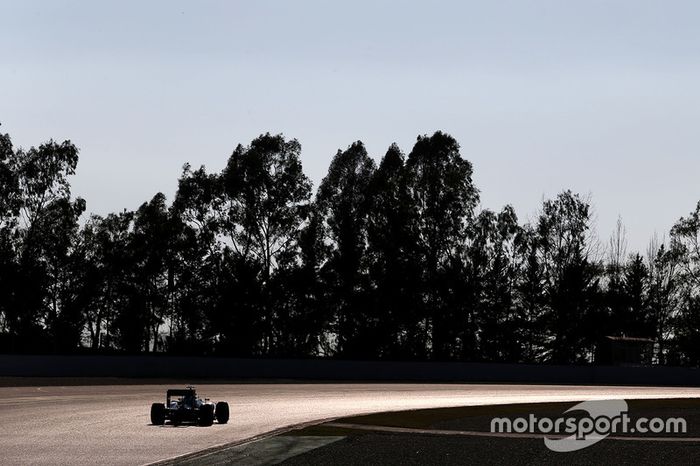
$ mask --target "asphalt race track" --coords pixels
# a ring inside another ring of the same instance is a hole
[[[606,387],[563,386],[423,384],[252,384],[197,385],[199,395],[230,402],[231,410],[230,424],[207,427],[185,426],[151,426],[149,416],[150,403],[162,400],[169,385],[10,387],[0,388],[0,464],[146,464],[223,444],[245,440],[284,427],[343,416],[372,412],[421,408],[550,401],[577,401],[587,399],[700,397],[700,388]]]

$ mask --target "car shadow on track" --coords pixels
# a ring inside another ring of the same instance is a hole
[[[166,424],[160,425],[148,423],[149,424],[145,424],[150,427],[167,428],[188,428],[193,427],[191,428],[204,427],[212,427],[210,426],[201,426],[194,424]]]

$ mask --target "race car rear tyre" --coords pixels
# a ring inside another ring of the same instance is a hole
[[[203,426],[212,426],[214,419],[214,405],[203,405],[199,410],[198,425]]]
[[[163,425],[165,422],[166,413],[165,410],[165,405],[162,403],[153,403],[151,407],[150,416],[152,425]]]
[[[216,419],[219,424],[226,424],[229,419],[229,406],[227,402],[218,402],[216,405]]]

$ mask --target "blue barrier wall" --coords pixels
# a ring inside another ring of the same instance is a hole
[[[294,360],[277,359],[248,359],[149,355],[133,356],[82,356],[0,355],[0,376],[27,377],[114,377],[137,378],[177,378],[248,379],[338,381],[394,381],[569,384],[700,386],[700,371],[693,368],[649,367],[572,366],[435,362],[350,361],[323,359]]]

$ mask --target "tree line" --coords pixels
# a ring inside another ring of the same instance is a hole
[[[592,363],[598,343],[607,335],[654,339],[656,364],[697,365],[700,361],[700,204],[671,228],[668,241],[652,240],[646,253],[627,253],[624,228],[620,222],[607,245],[595,240],[589,200],[568,190],[544,202],[532,222],[520,223],[511,205],[497,212],[479,208],[479,192],[472,180],[472,164],[461,156],[457,141],[445,132],[419,136],[408,155],[392,144],[377,165],[360,140],[337,152],[315,194],[302,168],[299,141],[268,133],[234,149],[221,173],[185,165],[171,203],[161,192],[135,210],[85,217],[86,201],[72,196],[69,179],[77,169],[78,151],[73,143],[50,141],[30,149],[14,148],[8,134],[0,134],[0,351],[13,353],[152,352],[270,357],[334,357],[338,358],[579,363]]]

